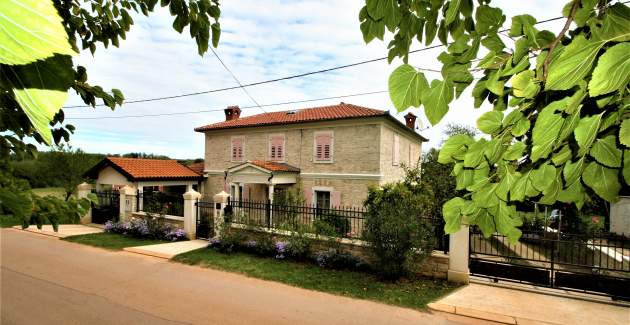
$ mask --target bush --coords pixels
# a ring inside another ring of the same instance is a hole
[[[317,265],[324,268],[337,269],[342,269],[358,271],[366,271],[370,269],[369,264],[360,258],[348,252],[333,248],[329,248],[328,250],[318,252],[313,257],[313,259]]]
[[[297,260],[303,260],[307,258],[311,253],[311,249],[313,240],[306,235],[307,227],[298,227],[287,239],[287,252],[290,257]]]
[[[156,216],[148,213],[145,218],[134,218],[127,222],[117,222],[107,221],[104,228],[105,232],[115,233],[119,234],[132,236],[137,238],[176,241],[187,240],[186,234],[182,228],[173,228],[170,224],[166,223],[163,216]]]
[[[40,230],[43,224],[50,223],[54,231],[58,231],[58,224],[75,224],[79,222],[81,217],[89,211],[91,199],[76,199],[71,197],[65,201],[57,197],[51,195],[43,197],[33,195],[32,198],[33,205],[30,217],[25,219],[23,223],[23,228],[27,228],[29,224],[35,224]]]
[[[350,221],[346,217],[330,213],[324,213],[317,216],[317,218],[314,222],[314,226],[317,234],[328,236],[333,236],[342,237],[350,232]]]
[[[433,226],[422,218],[426,212],[431,211],[432,203],[432,197],[431,190],[421,184],[408,182],[399,182],[401,183],[388,184],[379,189],[370,188],[365,204],[367,210],[365,214],[365,240],[369,242],[372,251],[376,259],[375,267],[380,275],[389,279],[395,279],[407,274],[414,268],[418,266],[433,249],[434,239]]]

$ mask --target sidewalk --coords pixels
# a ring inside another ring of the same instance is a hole
[[[202,248],[207,247],[209,241],[203,240],[191,240],[189,241],[184,241],[160,244],[131,247],[124,248],[124,252],[125,251],[162,258],[169,259],[179,254],[185,253],[190,251]]]
[[[58,232],[54,231],[51,225],[43,225],[40,231],[34,224],[23,230],[25,231],[59,238],[63,238],[71,236],[97,233],[101,233],[104,230],[96,227],[77,224],[63,224],[58,226]],[[13,228],[17,229],[22,230],[22,226],[14,226]]]
[[[578,299],[579,294],[574,298],[546,293],[539,293],[527,290],[512,289],[498,286],[472,283],[433,303],[428,305],[432,312],[451,314],[500,323],[509,324],[552,324],[625,325],[630,324],[630,310],[628,306],[615,305],[601,301]]]

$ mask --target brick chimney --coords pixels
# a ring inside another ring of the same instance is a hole
[[[406,126],[411,129],[415,131],[416,117],[417,119],[416,115],[415,115],[410,112],[404,116],[406,122]]]
[[[241,109],[240,110],[239,106],[228,106],[224,111],[225,113],[226,121],[235,120],[239,118],[240,117]]]

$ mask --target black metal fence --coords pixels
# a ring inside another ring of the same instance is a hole
[[[200,239],[207,239],[211,238],[215,236],[214,227],[214,203],[210,201],[197,200],[196,205],[197,210],[196,217],[196,237]]]
[[[226,218],[233,223],[269,228],[292,230],[302,229],[320,234],[337,237],[353,239],[364,239],[365,221],[364,215],[366,211],[363,207],[348,207],[342,206],[327,208],[322,208],[304,205],[282,205],[266,202],[244,201],[236,201],[230,200],[226,209]],[[436,240],[435,249],[448,252],[448,235],[444,235],[444,219],[423,218],[433,226]]]
[[[630,238],[606,233],[577,234],[537,231],[524,232],[519,242],[511,243],[505,236],[495,233],[486,239],[476,228],[471,228],[470,237],[470,269],[472,274],[497,280],[524,282],[543,286],[605,294],[630,300]]]
[[[118,191],[97,191],[93,190],[92,193],[96,195],[97,203],[92,203],[92,222],[94,223],[103,224],[109,220],[117,221],[119,218],[120,208],[119,210],[120,202],[120,195]]]
[[[183,209],[184,203],[183,195],[181,194],[168,193],[153,191],[155,192],[139,192],[137,198],[137,203],[138,211],[175,216],[179,216],[183,217],[184,215]]]

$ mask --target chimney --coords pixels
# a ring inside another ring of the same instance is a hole
[[[224,111],[225,113],[226,121],[235,120],[239,118],[240,117],[241,109],[240,110],[239,106],[228,106]]]
[[[417,117],[413,114],[410,112],[404,116],[406,122],[406,126],[412,130],[415,130],[416,119]]]

